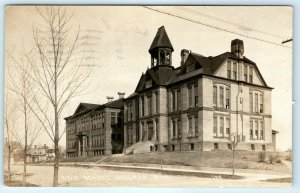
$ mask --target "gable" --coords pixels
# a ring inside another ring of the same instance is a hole
[[[250,77],[252,74],[252,84],[263,86],[267,86],[267,85],[264,80],[255,63],[249,63],[245,61],[243,61],[243,64],[239,63],[239,64],[234,60],[230,58],[228,58],[224,60],[219,67],[213,74],[215,76],[224,78],[228,78],[228,69],[232,70],[231,71],[230,75],[230,79],[233,79],[234,74],[232,73],[236,71],[236,75],[238,80],[245,80],[245,75],[244,71],[246,71],[247,77],[247,81],[249,84]]]
[[[267,86],[263,84],[265,83],[264,82],[262,76],[261,76],[259,71],[258,73],[258,69],[259,68],[255,67],[253,69],[253,84],[261,85],[262,86]]]
[[[155,85],[156,85],[157,80],[155,78],[155,74],[150,72],[151,71],[147,70],[146,74],[142,74],[141,78],[140,79],[135,91],[137,92],[138,91],[145,90],[143,89],[149,88]]]
[[[200,68],[202,68],[201,62],[197,60],[196,59],[193,55],[194,54],[189,54],[188,58],[186,60],[182,69],[181,70],[180,74],[183,74],[191,72],[196,70]]]
[[[81,112],[83,112],[89,109],[91,109],[98,106],[97,104],[84,103],[80,103],[76,109],[73,115],[77,114]]]
[[[88,109],[81,104],[79,104],[79,105],[75,111],[74,114],[80,113],[81,112],[86,110]]]

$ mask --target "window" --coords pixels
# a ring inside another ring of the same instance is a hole
[[[255,151],[255,145],[253,144],[251,144],[251,150]]]
[[[180,110],[181,108],[181,93],[179,89],[177,92],[177,109]]]
[[[263,113],[263,96],[264,95],[260,94],[260,113]]]
[[[194,148],[194,143],[189,144],[191,145],[191,149],[193,152]]]
[[[264,124],[262,120],[260,123],[260,139],[264,139]]]
[[[229,88],[226,88],[226,109],[229,109],[230,107],[230,92]]]
[[[227,144],[228,149],[231,150],[232,150],[232,144]]]
[[[194,104],[195,102],[194,106],[197,107],[198,105],[198,87],[196,84],[194,87]]]
[[[153,126],[153,122],[152,121],[147,123],[148,125],[148,140],[152,140],[153,134],[154,133]]]
[[[263,143],[262,148],[263,149],[261,150],[266,151],[266,147]]]
[[[161,65],[165,65],[165,52],[162,50],[160,53],[160,61]]]
[[[255,112],[258,113],[258,94],[256,92],[255,97]]]
[[[214,149],[219,149],[218,143],[214,143]]]
[[[249,106],[250,104],[250,112],[253,112],[253,95],[251,92],[249,98],[249,104],[250,102]]]
[[[251,66],[249,69],[249,82],[252,83],[253,83],[253,69]]]
[[[156,140],[159,140],[159,121],[157,118],[156,123]]]
[[[176,122],[177,121],[173,120],[172,121],[173,131],[172,129],[173,133],[173,139],[177,138],[176,137]]]
[[[112,125],[117,123],[116,119],[116,117],[117,119],[116,112],[111,112],[111,123]]]
[[[255,121],[255,138],[258,139],[258,121]]]
[[[177,127],[178,125],[177,130],[178,134],[178,138],[181,139],[182,132],[181,131],[181,121],[179,118],[177,121]]]
[[[195,136],[198,136],[198,116],[195,116],[194,121],[195,119]]]
[[[227,78],[230,79],[231,77],[231,61],[227,61]]]
[[[158,145],[155,145],[155,151],[158,151]]]
[[[213,89],[213,106],[216,107],[217,107],[217,86],[214,86]]]
[[[229,136],[230,132],[230,119],[228,118],[226,118],[226,134],[228,134]]]
[[[145,114],[145,109],[144,98],[142,95],[141,102],[141,108],[142,112],[141,113],[143,117]]]
[[[147,103],[148,111],[148,115],[151,115],[152,113],[152,97],[150,94],[147,98]]]
[[[217,136],[217,117],[213,117],[213,135],[216,136]]]
[[[237,64],[235,61],[233,64],[233,79],[236,80],[237,80]]]
[[[188,133],[190,138],[192,135],[192,117],[189,117],[188,120],[189,128]]]
[[[128,121],[132,120],[132,116],[131,118],[132,115],[131,110],[132,112],[131,108],[131,104],[128,104],[127,110],[126,110],[128,118]]]
[[[223,109],[224,107],[224,88],[222,87],[220,87],[220,105]]]
[[[155,94],[156,99],[155,97],[156,106],[155,110],[156,108],[156,113],[159,113],[159,96],[157,91]]]
[[[176,110],[176,91],[173,91],[172,94],[172,109],[173,111]]]
[[[244,69],[244,81],[247,82],[248,80],[247,81],[248,77],[248,68],[245,64]]]
[[[132,128],[128,127],[128,134],[127,132],[128,136],[127,134],[127,140],[128,142],[126,143],[130,144],[131,142],[131,129]]]
[[[170,65],[170,53],[168,52],[166,52],[166,65]]]
[[[141,127],[142,131],[142,140],[143,142],[146,138],[146,134],[145,125],[143,121],[141,126],[142,128]]]
[[[189,107],[193,106],[192,105],[192,97],[193,99],[192,92],[192,87],[190,87],[188,88],[189,102]]]
[[[173,152],[174,150],[175,152],[175,145],[173,145],[171,147]]]
[[[220,132],[221,136],[224,136],[224,118],[222,117],[220,117]]]
[[[253,139],[253,121],[250,121],[250,139]]]

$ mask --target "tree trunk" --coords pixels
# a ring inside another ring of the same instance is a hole
[[[235,151],[233,148],[232,155],[232,177],[234,177],[235,173],[234,163],[235,155]]]
[[[10,168],[11,162],[10,163],[11,155],[11,148],[9,140],[8,141],[8,166],[7,164],[8,170],[7,168],[8,172],[8,179],[7,179],[9,183],[11,180],[11,172]]]
[[[25,121],[24,119],[25,129],[25,137],[24,152],[24,158],[23,173],[23,186],[26,186],[26,174],[27,176],[26,171],[27,173],[26,168],[27,162],[26,158],[27,154],[27,133],[28,135],[27,130],[28,132],[27,127],[27,108],[25,103],[24,108],[24,115]]]
[[[55,105],[55,129],[54,146],[55,146],[54,149],[55,154],[54,165],[54,170],[53,185],[54,187],[58,186],[58,179],[59,163],[59,149],[58,145],[59,139],[59,128],[58,117],[57,108]]]
[[[12,150],[10,143],[10,138],[9,127],[7,117],[6,118],[6,122],[7,134],[7,138],[8,154],[8,158],[7,162],[8,166],[7,164],[8,179],[7,179],[9,183],[11,180],[11,172],[10,168],[11,162],[10,163],[11,159],[10,161],[11,157],[11,148]]]

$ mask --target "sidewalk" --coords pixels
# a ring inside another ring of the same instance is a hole
[[[98,163],[92,162],[61,162],[59,166],[64,166],[87,167],[100,167],[111,170],[126,171],[142,172],[151,173],[160,173],[170,175],[176,175],[193,176],[209,178],[232,179],[232,168],[217,168],[199,167],[193,166],[171,165],[149,164],[141,163],[121,163],[117,162],[111,163],[102,162]],[[280,173],[265,170],[245,169],[235,169],[235,175],[234,179],[257,178],[260,180],[270,179],[282,177],[291,177],[286,175],[284,176]],[[54,164],[48,163],[44,163],[41,165],[52,165]]]

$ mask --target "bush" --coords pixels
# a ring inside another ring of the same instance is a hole
[[[271,154],[270,153],[269,159],[269,163],[272,164],[274,160],[274,156]]]
[[[276,162],[277,163],[281,163],[282,161],[280,159],[276,159],[275,163]]]
[[[258,159],[259,157],[259,162],[264,162],[266,157],[266,152],[259,152]]]

